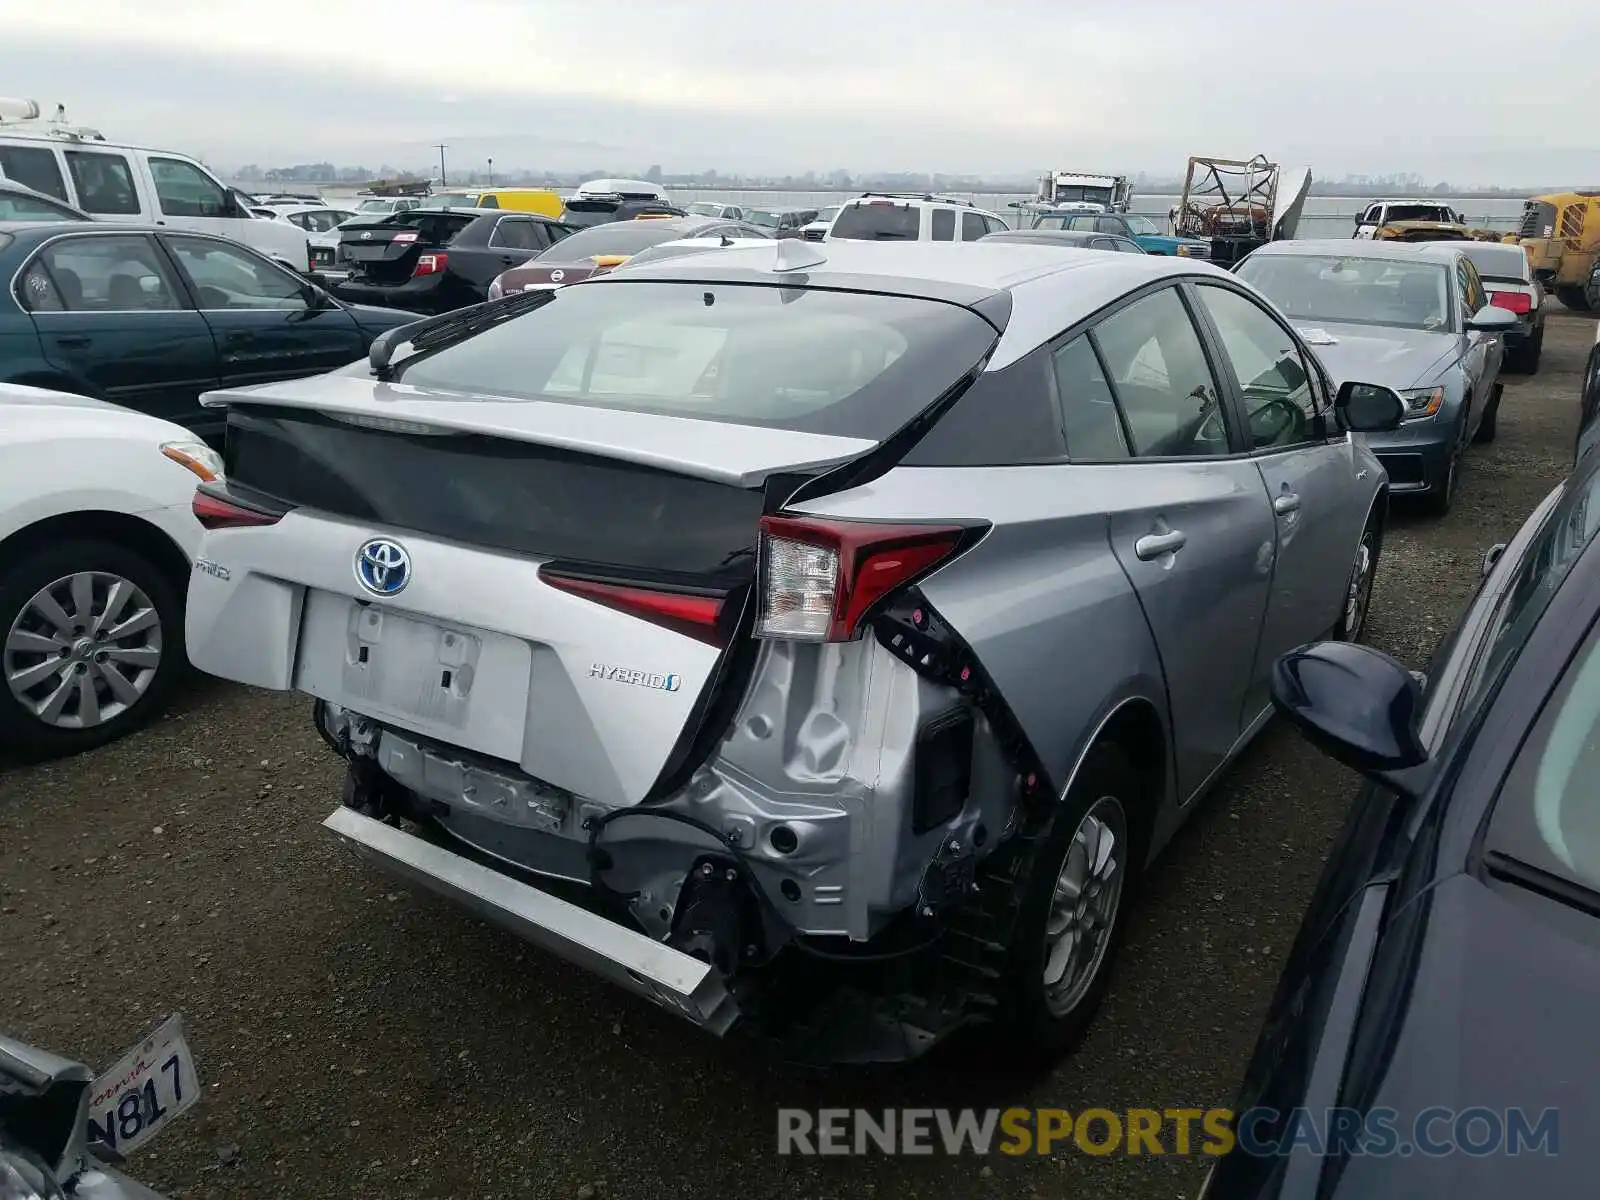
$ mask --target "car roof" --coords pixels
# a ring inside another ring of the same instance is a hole
[[[0,221],[0,231],[12,234],[35,232],[60,234],[65,231],[103,233],[150,233],[167,232],[196,233],[200,236],[213,236],[199,231],[187,230],[169,230],[150,224],[115,223],[90,220],[73,221],[59,220],[43,220],[23,221]]]
[[[1450,262],[1461,253],[1458,241],[1408,242],[1369,241],[1356,239],[1308,239],[1269,243],[1253,251],[1250,257],[1292,255],[1334,256],[1352,258],[1432,261],[1442,263]]]
[[[990,359],[989,371],[1003,367],[1129,292],[1155,280],[1185,276],[1232,279],[1228,273],[1205,262],[1177,257],[1112,253],[1061,254],[1055,246],[979,241],[969,242],[809,242],[774,240],[770,245],[725,247],[717,253],[664,260],[574,286],[618,285],[649,280],[772,285],[782,278],[774,269],[778,254],[822,253],[826,260],[796,270],[806,286],[910,296],[976,307],[1003,296],[1011,309],[1002,342]]]

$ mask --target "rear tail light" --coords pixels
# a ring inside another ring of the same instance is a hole
[[[278,522],[284,515],[280,512],[271,512],[246,505],[232,499],[209,492],[202,487],[196,490],[192,503],[193,514],[202,526],[209,530],[233,528],[270,526]]]
[[[413,278],[444,272],[448,262],[448,255],[444,253],[420,254],[413,272]]]
[[[763,516],[760,533],[760,602],[755,631],[757,637],[837,643],[854,639],[878,602],[918,579],[954,555],[963,545],[971,531],[961,526],[896,524]]]
[[[1523,314],[1531,311],[1532,299],[1528,294],[1519,292],[1500,292],[1490,291],[1489,296],[1491,306],[1500,307],[1514,313]]]
[[[722,611],[727,595],[680,589],[667,589],[584,578],[549,569],[548,565],[538,570],[541,581],[554,588],[598,603],[713,645],[721,645],[727,640],[722,631]]]
[[[398,232],[391,238],[391,244],[408,244],[416,242],[419,237],[419,233],[415,231]]]

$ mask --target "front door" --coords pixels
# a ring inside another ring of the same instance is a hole
[[[194,428],[218,420],[198,405],[200,393],[217,385],[217,356],[206,321],[190,305],[175,272],[152,238],[141,233],[76,233],[48,241],[20,273],[17,292],[33,321],[45,359],[65,377],[63,387]]]
[[[1107,528],[1112,550],[1137,593],[1160,654],[1167,689],[1179,796],[1188,799],[1219,767],[1244,730],[1240,715],[1268,593],[1274,546],[1273,518],[1255,464],[1242,453],[1186,304],[1175,287],[1164,288],[1134,301],[1058,352],[1057,376],[1066,416],[1069,450],[1074,461],[1120,459],[1123,482],[1108,499]],[[1110,402],[1121,422],[1103,434],[1090,432]]]
[[[305,282],[246,247],[217,238],[185,234],[162,234],[162,239],[189,283],[215,343],[221,387],[237,387],[322,373],[353,363],[366,351],[365,341],[351,314],[333,301],[317,301]]]
[[[1367,512],[1360,498],[1369,493],[1356,476],[1360,470],[1350,438],[1335,435],[1322,378],[1290,331],[1256,301],[1226,286],[1204,283],[1193,287],[1202,311],[1209,319],[1240,403],[1239,419],[1273,513],[1276,546],[1270,598],[1242,715],[1247,722],[1269,704],[1270,666],[1282,653],[1328,634],[1339,621]]]

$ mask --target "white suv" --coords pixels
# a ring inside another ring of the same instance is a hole
[[[868,192],[843,204],[835,216],[824,240],[910,241],[975,241],[988,234],[1007,230],[1008,226],[999,217],[981,210],[969,201],[931,194]]]

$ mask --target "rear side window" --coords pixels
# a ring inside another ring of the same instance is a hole
[[[835,220],[830,234],[835,238],[858,240],[919,240],[921,209],[906,203],[890,201],[866,201],[845,206]]]
[[[524,250],[541,250],[545,244],[538,236],[534,223],[528,220],[507,218],[498,223],[489,243],[491,247]]]
[[[935,209],[931,215],[931,239],[935,241],[953,241],[955,237],[955,213],[948,209]]]
[[[1053,354],[1053,366],[1068,452],[1074,461],[1087,462],[1119,461],[1129,457],[1130,450],[1113,395],[1094,347],[1086,336],[1079,336]]]
[[[540,307],[470,338],[400,364],[398,374],[407,384],[518,399],[539,400],[878,440],[890,435],[951,388],[984,358],[998,336],[992,326],[964,307],[905,297],[717,283],[618,282],[556,290]]]
[[[492,194],[485,194],[480,197],[477,204],[477,207],[488,209],[498,209],[501,207],[496,196]]]
[[[105,235],[63,238],[48,245],[32,263],[22,279],[25,301],[33,311],[111,312],[170,311],[186,307],[176,280],[152,240],[142,235]]]
[[[631,255],[647,247],[686,236],[676,223],[659,221],[629,222],[621,221],[577,232],[561,240],[560,244],[539,257],[559,257],[560,261],[570,262],[596,255]]]
[[[985,235],[988,231],[980,214],[973,212],[964,212],[961,217],[962,241],[975,241]]]
[[[65,155],[79,201],[79,207],[92,214],[105,215],[137,215],[142,211],[128,163],[124,157],[115,154],[80,151],[66,151]]]
[[[14,182],[64,201],[68,199],[67,190],[53,151],[45,148],[0,146],[0,172]]]

